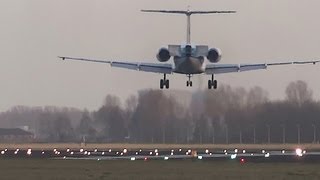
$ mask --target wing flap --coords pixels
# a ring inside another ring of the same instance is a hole
[[[288,65],[292,65],[296,64],[300,65],[305,64],[315,64],[320,62],[319,60],[312,60],[310,61],[302,61],[282,62],[271,63],[261,64],[208,64],[205,69],[205,73],[208,74],[220,74],[224,73],[241,72],[250,71],[254,70],[267,69],[268,66],[273,66]]]
[[[110,64],[111,66],[112,67],[123,68],[127,69],[140,71],[157,73],[170,74],[174,71],[173,70],[172,64],[148,63],[131,62],[119,61],[110,61],[93,59],[81,58],[68,57],[64,56],[58,56],[63,60],[68,60],[85,61],[90,62],[101,63]]]

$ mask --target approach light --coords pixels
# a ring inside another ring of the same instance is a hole
[[[241,158],[240,161],[241,163],[245,163],[245,159],[243,158]]]
[[[271,157],[270,156],[270,153],[266,153],[265,156],[267,158]]]
[[[99,150],[95,149],[94,152],[97,152]]]
[[[242,153],[245,154],[246,152],[246,150],[243,150]]]
[[[70,151],[69,147],[66,151],[66,152],[70,152]]]
[[[234,152],[237,153],[238,153],[238,149],[235,149]]]
[[[30,149],[27,150],[27,155],[31,155],[32,154],[32,150]]]
[[[88,156],[90,156],[90,154],[92,153],[88,152]]]
[[[173,156],[174,154],[172,151],[170,155]]]
[[[263,155],[266,151],[264,150],[262,150]]]
[[[155,149],[154,152],[157,153],[158,153],[158,149]]]
[[[208,148],[207,150],[206,148],[205,153],[208,154],[209,152]]]
[[[106,153],[104,152],[100,153],[103,155]]]
[[[281,153],[284,154],[285,153],[285,149],[284,151],[283,149]]]
[[[125,149],[127,148],[123,149],[123,153],[127,153],[127,149]]]
[[[168,160],[170,158],[166,156],[165,155],[164,160]]]
[[[295,150],[297,156],[301,156],[300,157],[304,154],[302,154],[302,149],[298,148]]]
[[[152,155],[153,153],[154,152],[150,152],[149,155]]]
[[[183,150],[180,148],[179,151],[180,152]]]
[[[131,161],[135,161],[137,159],[135,157],[131,157],[130,159]]]
[[[238,154],[232,154],[231,157],[231,159],[236,159],[237,155]]]
[[[73,152],[69,153],[72,155],[75,153]]]
[[[43,155],[45,152],[43,150],[41,154]]]
[[[198,156],[198,159],[201,160],[204,158],[202,156]]]
[[[112,151],[110,148],[108,152],[111,153]]]
[[[5,155],[5,151],[1,151],[2,156],[4,153]]]
[[[84,150],[85,149],[80,149],[81,154]]]
[[[154,155],[158,156],[160,154],[158,152]]]

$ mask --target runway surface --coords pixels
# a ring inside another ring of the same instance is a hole
[[[138,160],[143,161],[164,160],[168,161],[173,160],[178,160],[191,159],[205,161],[239,161],[240,163],[251,162],[320,162],[320,151],[313,150],[309,152],[307,149],[281,150],[263,150],[265,149],[257,150],[233,149],[218,150],[210,149],[170,149],[166,150],[160,149],[94,149],[87,150],[83,148],[79,149],[54,149],[50,150],[14,149],[6,149],[0,149],[0,158],[37,158],[50,159],[73,160],[95,160],[99,161],[104,160],[123,160],[134,161]]]

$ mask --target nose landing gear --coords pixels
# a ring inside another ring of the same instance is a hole
[[[192,75],[190,74],[186,75],[188,76],[188,81],[186,82],[186,86],[189,87],[189,86],[192,87],[192,83],[191,79]]]

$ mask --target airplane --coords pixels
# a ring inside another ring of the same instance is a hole
[[[161,63],[153,63],[133,62],[119,61],[105,60],[81,58],[75,57],[57,56],[63,60],[72,60],[85,61],[110,64],[111,67],[124,68],[133,70],[163,74],[163,79],[160,80],[160,89],[169,88],[169,80],[166,75],[175,73],[187,75],[188,79],[185,85],[192,87],[191,76],[197,74],[202,74],[211,75],[211,79],[208,80],[208,89],[217,89],[217,80],[213,77],[217,74],[220,74],[238,72],[242,72],[254,70],[267,69],[268,66],[273,66],[297,64],[315,64],[319,62],[319,60],[300,61],[282,62],[267,63],[247,64],[224,64],[218,63],[222,57],[222,53],[220,49],[214,47],[209,49],[209,46],[205,45],[195,45],[191,43],[191,16],[196,14],[200,15],[207,14],[225,14],[236,13],[236,11],[193,11],[189,10],[141,10],[142,12],[151,13],[181,14],[186,15],[187,16],[187,28],[186,43],[179,45],[167,45],[169,46],[160,48],[156,56],[157,60]],[[173,58],[174,64],[168,63],[164,63]],[[206,58],[210,63],[206,65],[205,60]]]

